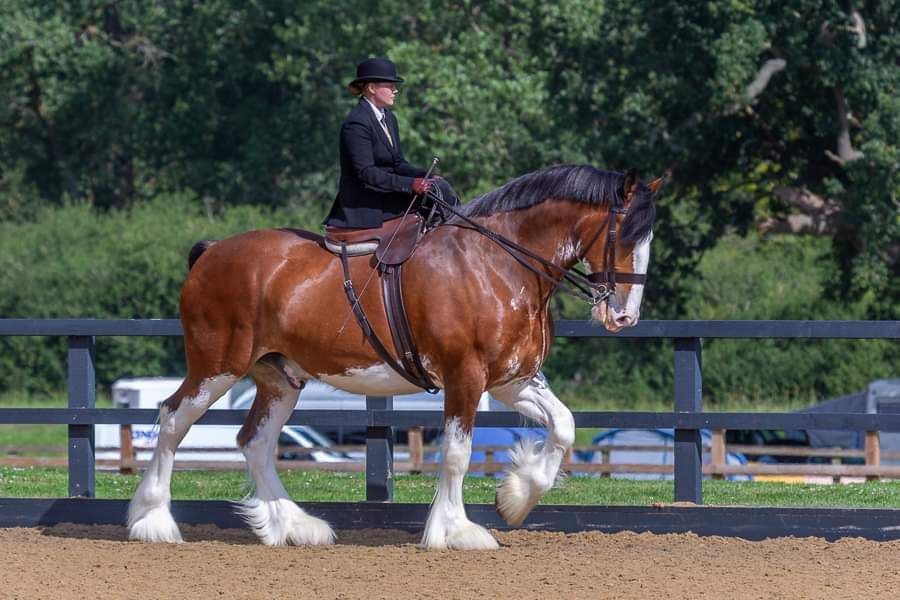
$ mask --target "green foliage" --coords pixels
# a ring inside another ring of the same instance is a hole
[[[43,209],[34,222],[0,224],[0,269],[5,275],[0,281],[0,318],[177,318],[179,291],[187,270],[187,254],[192,244],[201,239],[219,239],[240,231],[270,226],[313,225],[291,216],[249,207],[232,208],[212,217],[205,214],[196,196],[184,195],[163,195],[134,207],[98,215],[85,204],[73,204],[57,210]],[[65,380],[65,339],[54,338],[0,337],[0,389],[45,392],[63,387]],[[98,382],[105,385],[122,376],[174,374],[184,371],[179,338],[98,338]]]
[[[845,297],[833,302],[822,301],[823,289],[835,269],[828,244],[823,240],[786,237],[764,240],[754,237],[741,238],[731,235],[721,239],[716,251],[707,253],[699,265],[699,278],[692,282],[692,301],[687,305],[686,319],[861,319],[866,315],[868,299]],[[802,404],[865,388],[871,380],[893,376],[900,357],[896,344],[885,340],[778,341],[774,340],[706,340],[703,345],[704,385],[711,402],[723,401],[737,395],[763,405],[772,397],[796,398]]]

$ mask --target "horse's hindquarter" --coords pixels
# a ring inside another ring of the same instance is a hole
[[[549,342],[549,317],[536,292],[538,283],[508,255],[486,238],[472,230],[453,227],[442,227],[429,235],[404,268],[404,299],[417,347],[441,380],[455,367],[480,362],[486,372],[488,387],[534,373],[542,361]]]
[[[273,351],[284,354],[308,373],[333,372],[327,359],[330,354],[354,360],[361,366],[374,361],[375,355],[368,347],[349,311],[342,285],[343,278],[339,260],[315,242],[286,230],[259,230],[245,233],[217,242],[204,253],[191,270],[182,291],[181,311],[188,353],[193,348],[202,355],[216,354],[218,344],[230,346],[219,352],[232,371],[244,360],[242,374],[262,355]],[[377,284],[365,295],[374,297],[378,292]],[[354,272],[360,272],[358,261],[354,261]]]

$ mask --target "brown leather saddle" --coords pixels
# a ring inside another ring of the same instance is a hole
[[[339,256],[345,248],[348,256],[356,256],[374,253],[378,262],[383,265],[400,265],[411,256],[424,233],[423,218],[415,213],[385,221],[381,227],[362,229],[325,226],[325,244],[327,249]]]
[[[409,382],[434,394],[438,389],[423,366],[414,341],[403,301],[402,284],[402,265],[414,252],[425,233],[424,221],[420,215],[409,214],[402,217],[385,221],[380,228],[362,229],[327,227],[323,244],[330,251],[340,256],[344,275],[344,286],[347,297],[357,321],[373,348],[386,363]],[[399,354],[399,361],[394,358],[378,337],[370,325],[354,288],[350,273],[348,256],[375,255],[376,265],[380,272],[386,314],[394,346]]]

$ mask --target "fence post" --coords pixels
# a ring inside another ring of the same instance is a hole
[[[94,408],[96,396],[95,363],[95,342],[93,336],[68,336],[67,366],[68,386],[68,408]],[[84,425],[68,425],[68,488],[70,497],[82,497],[91,498],[95,496],[95,449],[94,426],[90,424]]]
[[[674,388],[675,396],[674,400],[676,413],[692,413],[701,411],[702,385],[701,340],[697,338],[675,338],[674,373],[675,377]],[[702,504],[702,449],[700,431],[695,429],[675,429],[674,480],[674,498],[676,502],[691,502],[697,504]]]
[[[865,466],[880,467],[880,431],[866,431],[864,444],[865,450]],[[866,481],[879,481],[880,477],[877,475],[866,475]]]
[[[415,426],[408,429],[408,445],[410,457],[411,469],[411,473],[420,473],[424,462],[424,445],[423,432],[424,428],[420,426]]]
[[[711,464],[716,468],[726,465],[726,454],[725,433],[725,429],[713,429],[712,434],[711,447],[710,451],[711,457]],[[712,475],[713,479],[721,480],[725,478],[724,474],[720,471],[714,471]]]
[[[487,447],[484,451],[484,474],[486,478],[494,479],[496,475],[495,458],[495,449],[491,447]]]
[[[611,461],[611,449],[607,446],[601,449],[601,464],[609,465]],[[601,473],[601,477],[611,478],[611,472],[608,470]]]
[[[131,424],[120,424],[120,463],[119,470],[120,474],[134,474],[134,468],[135,458],[133,446],[133,430]]]
[[[366,453],[366,501],[388,502],[393,500],[393,427],[378,427],[368,426],[367,430]],[[366,406],[370,416],[369,422],[372,422],[371,415],[374,410],[393,410],[393,398],[366,396]]]

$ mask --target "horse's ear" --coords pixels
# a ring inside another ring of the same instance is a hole
[[[651,181],[646,184],[648,188],[652,194],[656,194],[661,188],[665,182],[665,177],[660,177]]]
[[[623,201],[625,206],[629,206],[637,192],[638,182],[638,173],[636,169],[632,168],[625,172],[623,179],[622,194]]]

